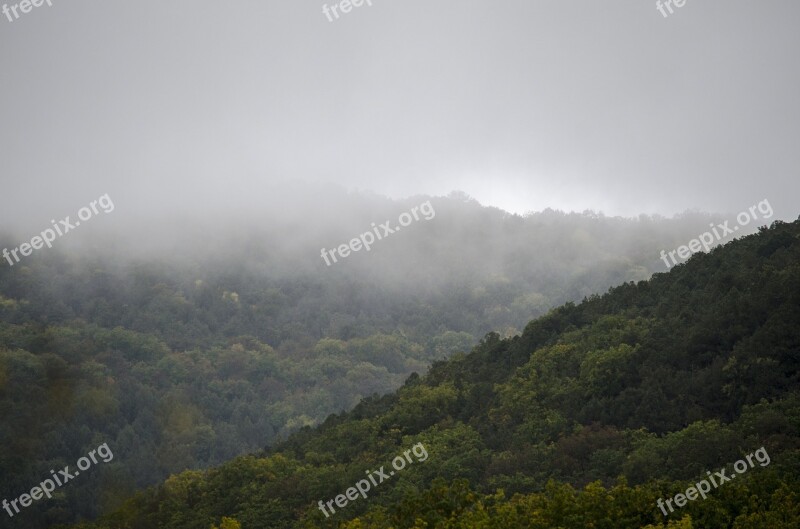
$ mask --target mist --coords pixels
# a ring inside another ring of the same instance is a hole
[[[75,0],[38,8],[11,23],[3,17],[0,35],[3,100],[0,104],[3,206],[0,227],[34,226],[71,212],[106,192],[120,205],[114,216],[127,237],[144,218],[191,218],[190,223],[236,211],[276,210],[274,186],[297,181],[403,199],[419,194],[442,196],[460,189],[483,204],[519,214],[551,208],[566,211],[594,210],[611,216],[674,215],[689,210],[736,213],[757,199],[770,198],[780,219],[795,219],[800,115],[795,95],[800,87],[795,51],[800,43],[795,25],[800,9],[795,2],[691,2],[665,19],[652,3],[627,0],[608,5],[582,0],[567,2],[463,2],[379,1],[329,22],[316,3],[241,1],[227,8],[208,1],[102,3]]]
[[[598,519],[595,484],[624,476],[650,487],[639,499],[694,469],[742,455],[756,428],[791,430],[778,421],[756,421],[758,403],[776,417],[797,417],[796,406],[771,400],[796,389],[798,205],[800,150],[799,14],[797,1],[591,0],[469,0],[171,1],[13,0],[0,6],[0,500],[12,527],[264,527],[315,526],[312,494],[335,492],[404,446],[427,447],[405,484],[359,504],[367,512],[415,514],[406,526],[435,526],[416,506],[443,504],[428,487],[434,477],[467,482],[477,490],[438,488],[446,498],[472,499],[503,488],[514,503],[519,492],[586,490]],[[77,462],[82,475],[39,502],[32,485]],[[460,515],[497,514],[506,502],[499,493]],[[659,522],[617,493],[627,520]],[[735,419],[749,429],[737,441],[726,422]],[[764,441],[780,470],[783,452]]]

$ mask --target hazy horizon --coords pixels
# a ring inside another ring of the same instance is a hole
[[[689,210],[737,212],[764,197],[772,201],[778,218],[793,219],[798,212],[791,199],[798,191],[800,108],[796,96],[800,83],[794,52],[800,43],[795,26],[800,6],[790,1],[709,3],[691,1],[665,19],[653,3],[628,0],[609,5],[580,0],[558,3],[450,1],[435,3],[374,1],[330,23],[322,12],[323,2],[241,2],[224,9],[210,1],[124,4],[75,1],[36,8],[12,22],[0,17],[2,85],[0,154],[3,160],[3,199],[0,226],[55,217],[107,192],[120,205],[116,215],[174,212],[187,215],[204,209],[257,207],[277,182],[299,180],[321,186],[328,182],[397,199],[420,194],[439,196],[460,189],[483,204],[519,214],[551,208],[569,211],[596,210],[610,216],[671,215]]]

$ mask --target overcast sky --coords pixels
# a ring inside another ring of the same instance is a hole
[[[768,197],[778,218],[796,219],[800,158],[800,30],[800,3],[796,0],[690,0],[665,19],[651,0],[374,0],[329,23],[320,0],[154,0],[120,1],[54,0],[12,22],[0,17],[0,163],[1,223],[31,215],[53,217],[69,213],[106,192],[130,211],[199,210],[208,204],[258,203],[277,179],[329,182],[396,197],[463,190],[483,203],[522,213],[549,207],[572,210],[596,209],[612,215],[671,214],[691,208],[737,212]]]

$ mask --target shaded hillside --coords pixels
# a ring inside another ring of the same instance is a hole
[[[186,472],[144,492],[92,528],[206,528],[227,518],[228,527],[260,528],[319,527],[374,528],[561,527],[632,528],[667,525],[655,502],[681,491],[709,471],[724,467],[764,446],[772,463],[758,466],[669,517],[670,527],[797,528],[800,518],[800,322],[800,221],[789,224],[777,222],[769,229],[718,248],[647,282],[627,283],[577,305],[567,304],[528,324],[521,336],[505,339],[489,333],[471,353],[436,363],[425,377],[412,375],[396,394],[366,399],[351,412],[329,418],[317,429],[306,428],[267,453],[240,458],[207,472]],[[421,442],[430,455],[326,519],[316,502],[333,499],[378,467]]]
[[[62,468],[101,443],[108,443],[116,456],[113,462],[94,469],[90,477],[73,482],[55,498],[29,506],[20,522],[30,529],[96,516],[141,489],[182,471],[207,468],[269,446],[305,425],[316,425],[332,413],[352,409],[363,397],[395,391],[412,372],[425,373],[431,363],[471,349],[490,329],[508,337],[549,309],[628,279],[641,279],[664,266],[657,253],[693,237],[711,217],[693,213],[674,219],[649,218],[627,219],[549,211],[523,217],[484,207],[462,195],[430,199],[436,213],[365,252],[326,268],[318,249],[349,239],[382,218],[394,218],[429,198],[419,197],[402,201],[317,189],[318,196],[273,197],[284,207],[239,221],[215,216],[210,223],[157,224],[104,238],[91,230],[107,226],[100,222],[11,266],[0,266],[0,495],[13,499],[56,467]],[[0,240],[0,246],[15,247],[28,233]],[[137,237],[159,247],[159,254]],[[324,204],[324,212],[310,210]]]

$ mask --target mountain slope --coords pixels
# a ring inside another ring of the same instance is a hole
[[[317,429],[306,428],[264,454],[243,457],[209,471],[182,473],[143,493],[93,527],[205,528],[227,516],[245,528],[332,527],[362,528],[437,527],[638,527],[665,522],[654,501],[685,489],[687,484],[764,446],[772,462],[755,467],[739,481],[717,488],[707,500],[694,502],[668,519],[676,527],[795,528],[800,521],[800,473],[800,221],[789,224],[777,222],[770,228],[692,258],[689,262],[638,284],[627,283],[577,305],[568,304],[528,324],[521,336],[503,340],[491,333],[470,353],[437,363],[425,377],[412,376],[396,394],[367,399],[351,412],[329,418]],[[429,455],[326,519],[316,502],[333,499],[374,470],[421,442]]]
[[[155,218],[144,224],[120,225],[105,238],[92,231],[103,222],[0,270],[0,497],[15,498],[55,467],[61,468],[102,443],[110,446],[116,458],[59,492],[58,497],[27,507],[24,517],[11,521],[35,529],[97,516],[141,489],[182,471],[208,468],[274,444],[302,426],[319,424],[331,413],[352,409],[363,397],[395,391],[412,372],[425,373],[431,362],[470,349],[490,330],[513,336],[533,317],[627,279],[642,279],[665,266],[658,258],[659,248],[672,247],[704,228],[713,217],[698,212],[673,219],[647,218],[627,219],[547,211],[520,217],[456,195],[446,198],[417,197],[402,201],[316,190],[325,197],[276,195],[259,213],[177,219],[171,224]],[[362,232],[373,221],[390,218],[429,199],[436,214],[372,248],[327,268],[319,250]],[[0,247],[13,247],[30,234],[0,237]]]

